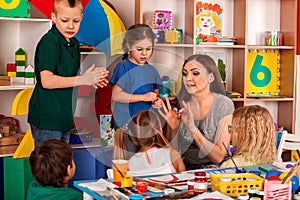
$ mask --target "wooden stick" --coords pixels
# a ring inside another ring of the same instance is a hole
[[[289,171],[287,175],[282,179],[282,184],[287,184],[295,174],[297,171],[300,165],[300,158]]]

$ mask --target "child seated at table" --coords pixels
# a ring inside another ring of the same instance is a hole
[[[125,131],[128,131],[128,135],[131,142],[138,147],[138,152],[131,157],[128,162],[129,171],[138,171],[162,167],[167,165],[170,166],[171,172],[178,172],[185,171],[185,167],[182,159],[180,154],[176,150],[171,147],[165,137],[163,136],[161,123],[159,118],[155,112],[147,110],[148,111],[141,111],[134,115],[130,121],[124,129],[124,127],[119,129],[118,130],[115,137],[115,149],[114,155],[115,159],[122,159],[126,157],[127,147],[125,137]]]
[[[276,133],[273,119],[271,115],[267,109],[258,105],[253,105],[237,108],[233,114],[232,125],[228,127],[231,138],[232,144],[237,150],[233,154],[233,159],[238,166],[246,166],[262,164],[271,164],[276,158]],[[235,167],[234,163],[229,159],[222,164],[221,167]]]
[[[29,161],[32,173],[35,179],[30,185],[28,191],[27,196],[27,200],[44,200],[48,199],[65,200],[82,200],[83,196],[80,192],[67,187],[68,185],[68,181],[75,175],[76,166],[73,159],[73,155],[71,147],[69,144],[61,140],[51,139],[39,143],[32,152],[30,156]]]

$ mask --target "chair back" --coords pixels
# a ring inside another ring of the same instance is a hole
[[[282,158],[281,158],[283,150],[300,150],[300,137],[299,135],[288,133],[285,129],[282,133],[281,139],[278,147],[277,154],[277,160],[280,162],[282,162]]]

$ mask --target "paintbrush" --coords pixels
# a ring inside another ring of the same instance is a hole
[[[107,159],[108,160],[109,160],[112,165],[113,166],[114,166],[117,171],[121,176],[123,178],[125,178],[123,174],[120,170],[113,162],[109,157],[107,154],[107,153],[101,146],[100,148],[102,152],[103,152]]]
[[[137,177],[133,177],[133,180],[137,182],[139,181],[146,182],[150,185],[148,186],[150,186],[163,190],[166,188],[171,188],[175,190],[176,191],[182,191],[176,188],[163,183],[154,182],[152,181]]]
[[[287,184],[295,174],[297,171],[300,165],[300,158],[289,171],[287,175],[282,179],[282,184]]]
[[[232,159],[232,155],[230,151],[226,146],[224,142],[222,142],[223,145],[226,150],[226,151],[230,158],[233,163],[234,164],[237,171],[240,171],[237,166],[233,158]]]

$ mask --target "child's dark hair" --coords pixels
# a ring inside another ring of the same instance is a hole
[[[131,46],[137,41],[147,38],[151,39],[152,44],[152,48],[154,44],[154,34],[152,30],[148,25],[144,24],[136,24],[130,27],[129,27],[125,34],[125,37],[122,44],[122,47],[124,51],[124,56],[123,54],[122,60],[127,59],[129,55],[129,50],[127,46],[127,43],[130,47]]]
[[[72,8],[73,8],[79,4],[83,4],[81,2],[81,0],[55,0],[54,5],[53,11],[56,15],[57,11],[57,7],[56,4],[60,2],[64,2],[68,3],[69,7]]]
[[[167,140],[163,135],[162,130],[161,123],[159,118],[155,112],[147,110],[141,111],[134,115],[130,121],[127,125],[125,129],[120,127],[115,134],[115,140],[114,159],[122,159],[126,158],[127,146],[125,136],[126,132],[127,133],[131,142],[140,150],[143,147],[148,147],[152,146],[161,147],[169,147],[169,144]]]
[[[30,156],[29,161],[31,169],[33,175],[40,185],[45,186],[64,187],[67,183],[64,177],[68,176],[68,171],[67,173],[68,166],[73,167],[72,165],[73,155],[72,150],[70,145],[63,141],[54,139],[43,141],[38,144],[32,152]]]

